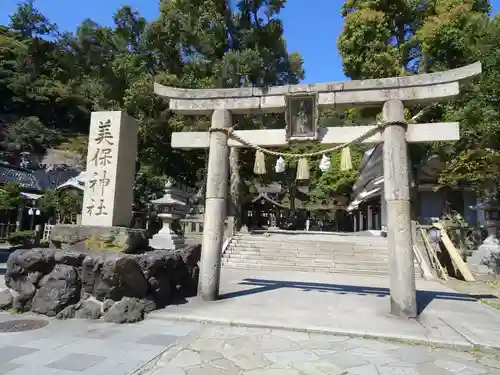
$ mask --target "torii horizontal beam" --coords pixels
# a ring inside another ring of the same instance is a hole
[[[480,74],[482,70],[480,61],[473,64],[452,70],[427,74],[387,78],[338,82],[276,86],[267,88],[252,87],[242,88],[210,89],[187,89],[164,86],[158,83],[154,83],[154,92],[158,95],[168,99],[171,110],[180,114],[195,115],[209,114],[213,111],[219,109],[226,109],[238,114],[252,113],[258,110],[269,113],[278,113],[286,110],[286,95],[294,95],[317,94],[319,107],[340,107],[377,106],[391,100],[399,100],[410,105],[448,100],[459,94],[459,82],[463,80]]]
[[[459,123],[453,122],[451,123],[433,123],[409,124],[406,133],[406,140],[410,143],[415,143],[459,140]],[[375,128],[375,125],[367,126],[331,127],[318,129],[319,134],[318,139],[319,143],[327,145],[343,144],[352,141],[362,135]],[[235,131],[236,135],[252,144],[267,147],[283,146],[288,144],[285,129],[266,129],[264,130],[245,130]],[[209,132],[174,132],[172,136],[171,144],[173,148],[194,149],[209,147]],[[374,144],[383,142],[382,132],[378,132],[362,141],[362,143]],[[228,146],[233,147],[247,147],[231,136],[228,140]]]

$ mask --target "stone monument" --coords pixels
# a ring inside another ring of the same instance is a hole
[[[169,179],[165,186],[165,194],[162,198],[152,201],[158,213],[158,217],[162,220],[162,229],[150,239],[149,244],[152,248],[159,249],[178,249],[185,246],[184,238],[176,233],[171,226],[174,220],[178,219],[185,215],[187,207],[186,204],[186,194],[180,188],[176,187],[173,180]]]
[[[84,192],[82,215],[82,225],[111,227],[116,226],[129,226],[132,220],[133,190],[137,150],[137,124],[135,120],[124,113],[118,112],[93,112],[91,116],[86,174],[87,180]]]
[[[134,252],[146,249],[148,245],[148,238],[146,230],[129,228],[132,220],[133,192],[137,151],[137,135],[138,127],[135,119],[120,111],[111,112],[93,112],[91,116],[87,161],[86,178],[82,208],[82,216],[81,225],[68,225],[60,224],[53,227],[51,234],[51,244],[59,248],[76,247],[93,250]]]
[[[382,108],[383,125],[318,128],[316,140],[323,145],[345,145],[350,142],[371,144],[384,142],[384,193],[387,204],[387,233],[389,252],[390,290],[390,310],[393,315],[404,318],[415,318],[417,314],[416,292],[412,245],[407,143],[459,140],[459,123],[445,123],[408,124],[404,116],[405,105],[409,106],[452,99],[460,93],[459,81],[481,74],[481,63],[471,65],[450,71],[412,76],[341,82],[289,85],[263,88],[253,87],[230,89],[189,89],[169,87],[155,84],[155,93],[167,99],[171,111],[187,115],[211,115],[212,121],[210,132],[172,133],[172,148],[209,148],[205,221],[203,237],[201,273],[199,284],[199,295],[203,300],[212,301],[218,299],[224,222],[226,211],[229,161],[228,147],[255,147],[268,148],[288,145],[289,138],[307,139],[314,134],[318,110],[325,108],[341,108],[375,106]],[[233,127],[232,112],[239,114],[287,112],[287,128],[281,129],[228,131]]]

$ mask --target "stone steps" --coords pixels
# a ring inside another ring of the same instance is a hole
[[[388,250],[386,238],[368,237],[352,237],[347,241],[332,238],[331,240],[325,236],[321,239],[312,235],[307,236],[307,240],[294,238],[288,235],[273,235],[269,236],[255,235],[240,235],[233,238],[222,259],[222,266],[226,268],[272,270],[289,270],[311,272],[342,273],[358,275],[388,276]],[[416,277],[420,278],[420,268],[415,263]]]

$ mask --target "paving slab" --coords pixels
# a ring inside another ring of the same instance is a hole
[[[44,319],[50,323],[45,327],[30,331],[11,333],[0,333],[0,374],[14,375],[49,374],[63,375],[68,374],[87,374],[96,375],[113,374],[120,375],[130,374],[143,367],[170,347],[200,328],[200,324],[189,322],[179,322],[149,319],[139,323],[128,325],[121,325],[97,321],[75,319],[62,321],[25,314],[21,316],[0,312],[0,320],[4,321],[20,319]]]
[[[288,271],[238,270],[223,268],[220,288],[221,300],[213,302],[204,302],[192,297],[186,304],[175,305],[153,312],[151,316],[158,319],[173,319],[254,327],[275,328],[306,332],[340,334],[426,343],[441,346],[466,349],[474,346],[500,349],[500,312],[477,301],[473,296],[457,292],[437,282],[417,279],[419,308],[422,312],[417,320],[400,319],[389,315],[390,295],[388,278]]]
[[[498,356],[493,353],[476,351],[466,352],[440,348],[341,336],[300,332],[293,332],[275,329],[234,327],[225,325],[208,324],[192,334],[182,339],[160,356],[154,365],[139,372],[142,375],[212,375],[216,374],[235,375],[391,375],[399,374],[420,375],[448,375],[455,374],[498,375],[500,363]]]

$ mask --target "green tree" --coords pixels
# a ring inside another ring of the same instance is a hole
[[[498,47],[498,15],[492,22],[489,17],[490,3],[486,0],[399,0],[395,1],[375,0],[346,0],[342,9],[344,28],[338,40],[338,47],[343,60],[344,72],[353,79],[362,79],[415,74],[456,68],[479,60],[483,61],[484,76],[463,86],[461,97],[450,103],[408,108],[408,119],[418,113],[419,122],[461,121],[461,141],[453,143],[439,143],[424,145],[410,145],[413,167],[417,168],[431,153],[438,153],[448,163],[440,180],[443,185],[448,186],[470,183],[481,189],[474,181],[479,174],[485,178],[495,172],[495,168],[487,163],[477,163],[476,159],[484,159],[483,150],[488,147],[496,150],[499,146],[498,109]],[[472,173],[464,173],[472,166],[478,168]],[[470,149],[478,151],[477,155],[471,154]]]
[[[10,182],[3,186],[0,190],[0,210],[7,211],[13,210],[19,208],[22,203],[23,199],[20,194],[21,192],[21,188],[19,184]]]
[[[45,192],[45,193],[40,199],[39,204],[44,214],[55,215],[56,221],[59,224],[72,224],[76,218],[76,216],[82,212],[83,197],[81,191],[74,189],[67,189],[60,191],[53,189]]]

